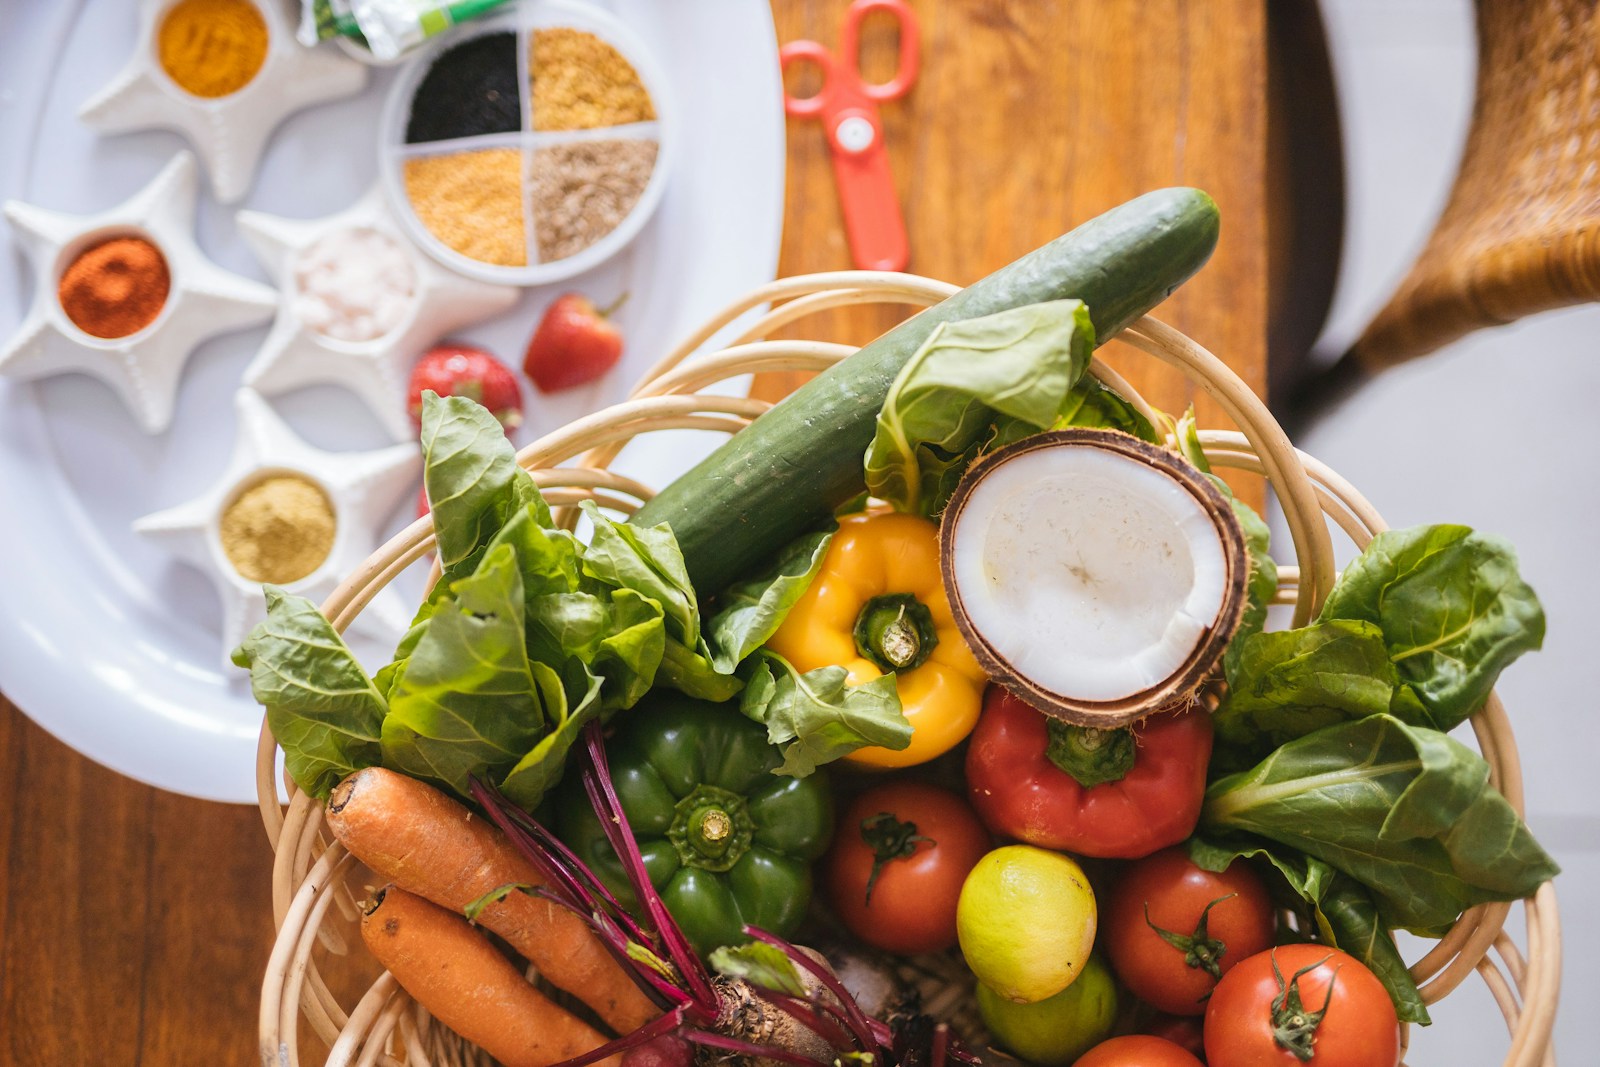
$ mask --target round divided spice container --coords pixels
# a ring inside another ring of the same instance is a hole
[[[585,271],[615,254],[641,230],[660,200],[668,171],[671,124],[662,75],[643,45],[614,16],[570,0],[525,0],[502,14],[475,22],[422,51],[403,68],[390,90],[381,124],[380,165],[385,190],[403,225],[422,248],[445,265],[482,280],[520,285],[550,283]]]

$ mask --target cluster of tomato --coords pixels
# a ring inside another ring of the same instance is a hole
[[[1260,874],[1242,859],[1218,874],[1196,866],[1183,846],[1198,821],[1212,742],[1209,717],[1202,712],[1155,715],[1114,738],[1065,729],[1004,690],[991,685],[965,756],[966,797],[925,782],[899,780],[875,785],[858,795],[843,814],[822,874],[830,902],[842,922],[860,940],[888,952],[911,955],[948,949],[957,943],[957,906],[969,875],[999,837],[1082,857],[1100,903],[1094,963],[1083,972],[1108,967],[1139,1003],[1117,1010],[1114,996],[1091,998],[1016,1041],[997,1031],[998,1043],[1044,1067],[1169,1067],[1320,1064],[1324,1067],[1395,1067],[1400,1054],[1398,1022],[1390,998],[1379,980],[1355,958],[1324,945],[1292,942]]]

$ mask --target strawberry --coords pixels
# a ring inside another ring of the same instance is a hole
[[[523,364],[526,373],[541,392],[554,392],[594,381],[616,365],[623,351],[623,335],[607,317],[621,305],[627,294],[605,309],[597,309],[589,299],[581,294],[569,292],[560,296],[549,306],[529,342]]]
[[[521,424],[523,401],[518,379],[510,368],[483,349],[445,342],[435,347],[422,356],[413,368],[408,391],[410,413],[414,424],[420,430],[423,391],[430,389],[442,396],[462,396],[483,404],[509,432]]]

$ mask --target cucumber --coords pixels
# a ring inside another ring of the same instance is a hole
[[[1169,188],[1148,193],[1100,215],[899,325],[798,389],[669,486],[637,512],[632,521],[645,525],[668,524],[676,536],[695,587],[707,596],[754,571],[791,540],[826,520],[835,508],[864,491],[863,459],[875,431],[875,419],[898,372],[938,324],[1061,298],[1079,298],[1088,305],[1098,340],[1103,341],[1162,301],[1206,262],[1215,247],[1219,225],[1217,206],[1208,194],[1192,188]]]

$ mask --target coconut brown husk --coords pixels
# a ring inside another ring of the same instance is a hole
[[[1158,711],[1192,704],[1203,686],[1211,679],[1244,614],[1249,566],[1244,533],[1228,499],[1204,474],[1175,454],[1120,431],[1074,428],[1039,433],[991,453],[973,464],[963,476],[943,514],[940,529],[940,559],[943,582],[959,630],[991,678],[1044,713],[1078,725],[1105,728],[1125,725]],[[1093,447],[1107,450],[1153,467],[1191,493],[1217,528],[1227,570],[1224,600],[1220,612],[1178,671],[1156,686],[1111,702],[1082,701],[1047,690],[1016,670],[971,622],[954,577],[954,531],[975,487],[995,469],[1029,452],[1060,447]]]

